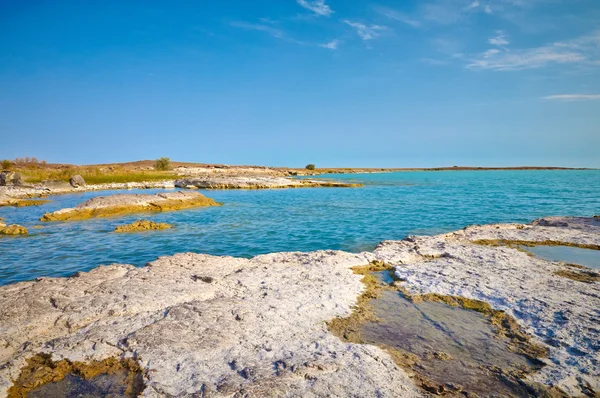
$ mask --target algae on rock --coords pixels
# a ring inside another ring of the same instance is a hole
[[[0,225],[0,235],[16,236],[19,235],[28,235],[28,231],[26,227],[19,225],[15,224],[6,226],[3,226],[1,222]]]
[[[169,193],[161,193],[153,195],[145,194],[123,194],[101,197],[95,197],[73,208],[68,208],[59,210],[52,213],[47,213],[39,220],[44,221],[59,221],[82,220],[101,217],[120,216],[134,213],[145,212],[162,212],[189,209],[197,207],[216,206],[221,205],[214,200],[196,192],[179,192]]]
[[[158,223],[146,220],[138,220],[130,224],[123,225],[117,226],[114,232],[119,233],[136,232],[140,232],[154,230],[158,230],[171,229],[172,225],[165,223]]]

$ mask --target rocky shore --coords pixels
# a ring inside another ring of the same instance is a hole
[[[246,259],[186,253],[159,259],[141,268],[125,265],[104,266],[69,278],[46,278],[0,287],[0,396],[16,396],[50,380],[51,361],[82,364],[131,361],[138,363],[144,379],[143,396],[348,396],[411,397],[422,396],[398,360],[379,346],[347,342],[328,331],[328,322],[352,315],[358,297],[366,291],[363,277],[351,269],[372,263],[393,265],[398,287],[423,300],[455,296],[455,301],[479,300],[515,319],[532,340],[547,352],[542,369],[525,377],[528,383],[540,383],[556,396],[595,396],[600,390],[600,324],[597,310],[600,306],[600,282],[585,283],[561,276],[560,270],[589,271],[562,263],[543,260],[524,252],[519,245],[530,242],[600,248],[600,220],[592,218],[546,218],[530,224],[506,224],[469,227],[461,231],[430,237],[409,237],[402,241],[385,241],[372,253],[354,254],[336,251],[269,254]],[[38,354],[49,354],[52,358],[40,361]]]
[[[34,198],[44,198],[50,195],[67,194],[81,192],[109,190],[144,189],[173,189],[177,187],[186,188],[213,189],[265,189],[311,187],[357,187],[362,185],[348,183],[319,180],[308,180],[277,176],[225,176],[215,175],[207,176],[203,175],[202,177],[184,178],[177,180],[146,182],[137,182],[84,185],[75,186],[66,182],[52,182],[30,185],[18,185],[0,186],[0,206],[20,206],[35,205],[43,203],[30,200]]]
[[[319,180],[297,179],[278,177],[229,177],[227,178],[192,178],[182,179],[175,181],[175,186],[179,188],[198,189],[269,189],[292,188],[321,187],[359,187],[363,185],[331,181]]]

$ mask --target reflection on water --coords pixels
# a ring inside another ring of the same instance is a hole
[[[549,261],[559,261],[571,264],[575,264],[585,266],[591,268],[600,269],[600,250],[585,249],[576,247],[564,246],[534,246],[532,247],[523,247],[523,248],[539,257]]]

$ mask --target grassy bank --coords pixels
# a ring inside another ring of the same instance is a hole
[[[85,180],[87,184],[119,183],[152,181],[169,180],[179,178],[176,174],[168,171],[140,170],[135,170],[119,167],[105,167],[89,166],[85,167],[71,166],[53,167],[31,166],[29,167],[17,167],[12,169],[22,174],[25,183],[38,183],[47,180],[68,182],[71,176],[76,175],[81,175]]]

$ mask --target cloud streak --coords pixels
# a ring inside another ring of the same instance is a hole
[[[402,22],[413,27],[419,27],[423,24],[420,21],[406,14],[392,9],[387,7],[375,7],[375,11],[385,16],[390,19]]]
[[[291,38],[287,33],[282,30],[269,25],[253,23],[241,22],[231,22],[230,26],[244,30],[264,32],[273,37],[277,39],[283,40],[289,42],[299,44],[305,44],[304,42]]]
[[[348,20],[343,20],[343,22],[353,28],[361,39],[365,41],[371,40],[375,38],[380,36],[380,32],[384,31],[388,29],[386,26],[376,25],[370,25],[368,26],[362,23],[356,22],[352,22]]]
[[[325,0],[312,0],[314,1],[306,0],[297,0],[297,3],[302,7],[311,11],[318,16],[322,16],[329,17],[334,12],[325,2]]]
[[[513,50],[504,47],[502,51],[495,49],[488,50],[472,58],[470,62],[466,67],[469,69],[477,69],[503,71],[520,70],[538,68],[559,64],[580,64],[597,65],[600,61],[600,31],[596,31],[591,34],[567,41],[557,42],[534,48]],[[500,45],[503,41],[502,38],[497,37],[489,40],[490,44]]]
[[[542,98],[546,100],[559,101],[571,101],[600,100],[600,94],[562,94],[558,95],[551,95]]]

